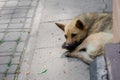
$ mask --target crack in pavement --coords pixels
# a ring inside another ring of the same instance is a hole
[[[73,20],[71,19],[59,19],[59,20],[47,21],[40,22],[40,24],[46,23],[50,23],[62,21]]]

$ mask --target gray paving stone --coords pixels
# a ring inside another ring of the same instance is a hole
[[[19,8],[15,10],[14,13],[26,13],[28,9],[20,8]]]
[[[18,6],[29,6],[31,2],[31,0],[26,0],[28,1],[23,0],[19,2]]]
[[[28,36],[28,32],[21,32],[21,40],[23,41],[27,40]]]
[[[5,32],[7,30],[5,29],[0,29],[0,32]]]
[[[10,60],[11,57],[9,56],[3,56],[5,57],[0,57],[0,64],[7,64]]]
[[[13,65],[9,68],[8,73],[15,73],[18,65]]]
[[[17,8],[25,9],[29,9],[31,7],[29,6],[18,6],[15,8],[19,9]]]
[[[21,52],[22,52],[24,48],[25,42],[20,42],[17,47],[16,51]]]
[[[14,50],[16,46],[16,42],[4,42],[4,43],[0,45],[0,52],[9,52]]]
[[[0,53],[0,57],[7,56],[9,56],[13,54],[12,52],[7,52],[9,53]]]
[[[1,9],[5,9],[10,10],[8,9],[13,10],[17,8],[13,6],[14,7],[10,7],[6,6],[8,7],[5,6]]]
[[[19,11],[20,9],[25,10],[27,10],[31,7],[27,6],[18,6],[17,5],[16,10],[18,9]]]
[[[33,17],[35,10],[34,12],[35,8],[35,7],[31,8],[30,8],[27,14],[27,17]]]
[[[13,64],[19,64],[19,62],[20,56],[14,56],[13,59],[11,56],[3,56],[1,57],[0,58],[0,62],[1,60],[0,64],[3,65],[1,64],[5,64],[9,63],[10,59],[12,58],[12,65]]]
[[[4,73],[5,72],[7,68],[7,64],[3,65],[0,65],[0,73]],[[1,78],[0,77],[0,79],[1,79]]]
[[[15,24],[11,24],[7,27],[10,28],[23,28],[23,23],[13,23]]]
[[[4,2],[0,2],[0,7],[4,7],[2,6],[6,3]]]
[[[0,57],[6,56],[10,56],[14,53],[11,52],[9,53],[0,53]],[[17,52],[13,55],[15,56],[19,56],[23,53]]]
[[[36,0],[32,1],[31,7],[32,6],[36,6],[38,2],[39,1]]]
[[[10,28],[9,30],[8,28],[8,32],[18,32],[24,30],[22,29],[14,29]]]
[[[12,14],[14,10],[8,9],[3,9],[1,12],[1,14]]]
[[[16,76],[14,74],[10,74],[8,75],[7,76],[7,80],[14,80],[14,76]]]
[[[33,13],[29,13],[28,12],[27,17],[33,17]]]
[[[4,33],[0,33],[0,40],[2,40],[4,35]]]
[[[12,59],[12,64],[19,64],[20,56],[14,56]]]
[[[4,40],[8,40],[6,41],[13,40],[18,40],[20,37],[20,32],[8,32],[5,36]]]
[[[26,18],[15,18],[11,20],[11,23],[23,23],[25,19]]]
[[[0,80],[3,79],[4,74],[0,73]]]
[[[10,21],[10,19],[0,19],[0,24],[9,23]]]
[[[10,56],[14,53],[10,52],[7,52],[9,53],[0,53],[0,57],[6,56]],[[21,54],[20,52],[17,52],[13,55],[18,56],[22,55]]]
[[[24,28],[31,28],[31,24],[25,24]]]
[[[4,6],[9,7],[15,7],[16,6],[18,1],[7,1],[6,5]]]
[[[2,2],[3,1],[4,2],[8,0],[0,0]]]
[[[13,55],[17,56],[21,56],[22,54],[23,53],[17,52]]]
[[[34,13],[34,11],[36,7],[33,7],[29,9],[28,13]]]
[[[12,29],[8,29],[8,33],[9,31],[12,32],[10,31],[15,32],[30,32],[30,29],[20,29],[18,28],[14,29],[10,28]]]
[[[29,23],[30,24],[32,20],[32,18],[28,18],[30,19],[26,19],[26,23]]]
[[[14,13],[12,17],[14,18],[18,18],[25,17],[26,13],[15,13],[15,15]]]
[[[8,19],[12,17],[12,14],[2,14],[4,15],[0,15],[0,19],[4,19],[8,18]]]
[[[4,29],[7,28],[8,24],[0,24],[0,29]]]

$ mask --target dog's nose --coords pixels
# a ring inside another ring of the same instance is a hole
[[[70,44],[65,42],[64,42],[62,46],[62,48],[66,48],[70,46]]]
[[[64,42],[62,46],[62,48],[69,50],[73,50],[74,48],[73,44],[68,43]]]
[[[68,43],[66,43],[65,46],[66,48],[72,45]]]

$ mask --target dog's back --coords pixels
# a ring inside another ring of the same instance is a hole
[[[87,14],[83,14],[81,15],[76,17],[74,20],[81,20],[83,23],[88,29],[88,35],[94,33],[103,31],[101,32],[111,32],[112,24],[112,13],[85,13]]]

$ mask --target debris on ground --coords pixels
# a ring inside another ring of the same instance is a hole
[[[30,73],[30,71],[28,71],[27,70],[26,75],[29,75]]]
[[[44,69],[40,70],[41,71],[37,73],[39,74],[42,74],[47,72],[47,69]]]
[[[63,71],[65,75],[66,73],[65,69],[64,71]]]

